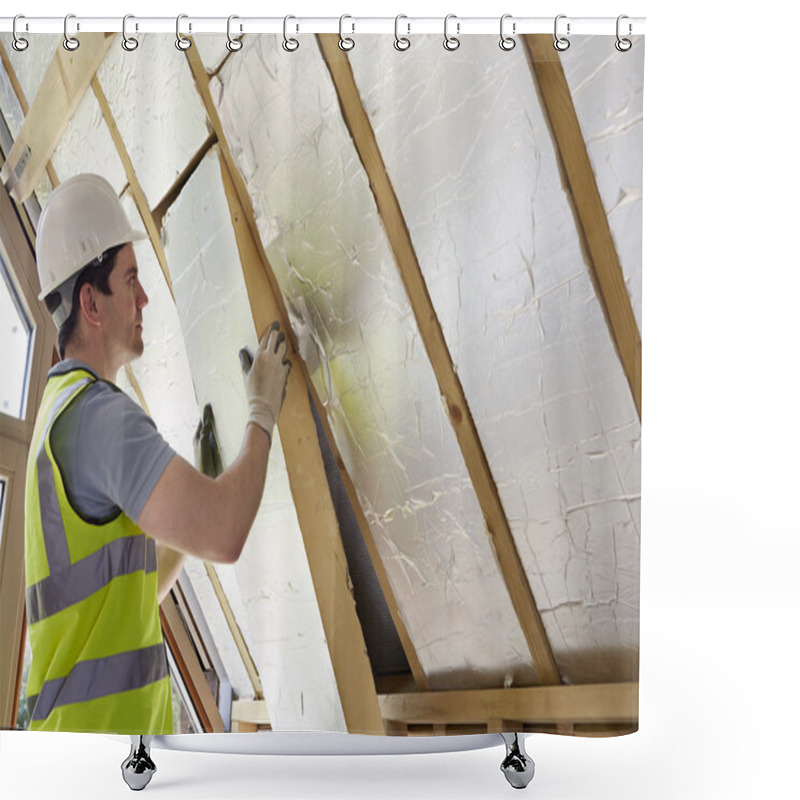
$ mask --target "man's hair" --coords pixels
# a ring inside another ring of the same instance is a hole
[[[72,305],[70,314],[58,330],[58,339],[57,343],[60,358],[64,359],[66,348],[75,335],[80,313],[80,293],[83,286],[88,283],[98,289],[102,293],[109,296],[112,292],[109,283],[109,276],[116,262],[117,253],[125,246],[123,244],[109,248],[102,255],[85,266],[78,275],[72,291]],[[62,300],[60,292],[61,287],[47,295],[45,300],[48,310],[52,313],[60,304]]]

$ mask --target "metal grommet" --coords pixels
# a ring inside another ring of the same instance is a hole
[[[64,36],[63,47],[70,52],[77,50],[80,44],[79,40],[77,38],[69,36],[68,31],[68,21],[75,18],[75,14],[69,14],[65,16],[64,23]],[[77,26],[75,30],[79,30],[79,26]]]
[[[407,15],[398,15],[395,19],[395,36],[394,47],[399,51],[404,51],[408,50],[411,44],[410,40],[406,37],[401,37],[399,34],[399,21],[402,19],[407,19]],[[407,33],[410,34],[410,23],[407,23]]]
[[[623,19],[629,19],[628,15],[621,15],[617,18],[616,31],[616,39],[615,46],[618,51],[622,52],[626,52],[632,48],[632,41],[627,38],[622,38],[620,34],[620,24]],[[631,35],[632,31],[632,26],[630,22],[628,24],[628,35]]]
[[[17,24],[19,19],[26,19],[23,15],[19,14],[14,17],[13,20],[12,32],[13,36],[12,46],[16,51],[21,52],[27,49],[29,43],[27,39],[19,36],[17,32]],[[27,29],[27,22],[26,24],[26,31]]]
[[[344,51],[349,51],[353,49],[355,45],[354,39],[350,37],[345,37],[343,34],[343,24],[345,19],[352,19],[351,15],[345,14],[340,17],[339,24],[339,48]],[[351,22],[351,33],[354,33],[355,29],[355,24]]]
[[[129,52],[133,51],[138,47],[139,43],[137,39],[127,34],[127,21],[134,18],[132,14],[128,14],[123,17],[122,32],[122,40],[121,45],[123,49]],[[138,22],[134,27],[138,32]]]
[[[516,45],[516,39],[511,36],[506,36],[504,32],[504,23],[506,19],[512,18],[512,14],[504,14],[500,20],[500,39],[499,46],[502,50],[507,51],[513,50]],[[512,33],[516,35],[516,24],[512,22]]]
[[[296,19],[293,15],[288,15],[284,18],[283,31],[283,39],[282,48],[288,52],[293,52],[299,48],[299,40],[287,36],[288,24],[288,20]]]
[[[187,18],[188,14],[179,14],[176,19],[176,39],[175,44],[176,48],[182,51],[188,50],[192,44],[191,40],[183,36],[180,31],[180,24],[181,20]],[[188,27],[191,33],[191,23]]]
[[[448,32],[448,24],[450,19],[456,19],[456,14],[449,14],[445,17],[444,24],[444,36],[443,47],[449,51],[454,51],[458,49],[460,45],[460,40],[455,36],[450,36]],[[456,27],[456,34],[460,33],[460,23],[457,22]]]
[[[231,52],[237,52],[242,49],[243,44],[240,37],[236,38],[232,37],[231,32],[231,22],[239,17],[235,15],[228,16],[227,27],[227,40],[226,47]],[[240,34],[242,31],[242,27],[240,24]]]
[[[560,37],[558,31],[558,24],[560,19],[567,19],[566,15],[561,14],[556,16],[554,24],[554,45],[555,49],[561,52],[566,51],[570,45],[570,41],[565,37]],[[570,24],[568,21],[567,26],[567,36],[570,32]]]

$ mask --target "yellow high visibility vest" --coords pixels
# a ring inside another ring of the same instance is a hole
[[[157,593],[157,562],[155,542],[121,511],[107,520],[86,520],[71,504],[59,466],[51,449],[50,435],[55,421],[97,378],[83,368],[49,377],[34,430],[27,468],[25,530],[26,606],[32,660],[26,690],[31,730],[45,730],[139,734],[172,734],[172,717],[169,673],[159,616]]]

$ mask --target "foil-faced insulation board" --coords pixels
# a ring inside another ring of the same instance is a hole
[[[582,251],[570,202],[563,189],[556,154],[522,47],[504,53],[490,37],[476,37],[456,52],[445,53],[437,37],[417,37],[412,60],[386,46],[381,37],[362,36],[350,56],[356,81],[402,210],[439,319],[473,415],[536,601],[563,677],[572,682],[635,679],[638,634],[639,470],[640,425]]]
[[[191,72],[184,56],[177,52],[172,38],[157,34],[138,35],[139,47],[129,53],[120,47],[112,47],[98,70],[97,75],[150,208],[155,208],[203,144],[208,136],[205,113],[195,88]]]
[[[632,49],[621,53],[614,47],[608,47],[608,38],[603,36],[571,36],[571,46],[561,57],[562,62],[600,193],[616,245],[633,309],[641,333],[642,277],[642,227],[643,89],[642,78],[644,67],[645,37],[634,37]]]
[[[352,478],[418,656],[432,688],[482,687],[535,681],[535,670],[483,523],[483,516],[447,415],[364,172],[340,113],[338,99],[317,47],[302,47],[288,59],[278,37],[260,36],[224,64],[211,85],[228,140],[249,189],[261,238],[286,302],[303,357],[325,408],[339,451]],[[424,176],[426,164],[414,166]]]
[[[14,139],[22,126],[25,116],[21,105],[4,64],[0,60],[0,109],[10,133]]]
[[[290,488],[280,440],[276,429],[269,462],[267,481],[262,503],[242,555],[235,565],[218,568],[219,576],[258,669],[273,730],[346,730],[345,722]],[[257,341],[216,150],[210,150],[165,216],[163,227],[164,246],[171,273],[177,308],[200,409],[210,401],[214,411],[223,464],[230,464],[239,452],[247,420],[247,404],[237,351],[243,346],[255,347]]]

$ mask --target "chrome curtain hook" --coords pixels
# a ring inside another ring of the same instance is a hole
[[[236,38],[231,36],[231,24],[233,20],[237,20],[240,18],[235,15],[228,16],[227,27],[227,40],[226,47],[231,52],[236,52],[242,49],[243,44],[240,37]],[[242,31],[242,27],[240,24],[240,34]]]
[[[616,39],[615,46],[618,51],[622,52],[626,52],[632,48],[632,41],[627,38],[622,38],[620,33],[621,27],[621,20],[630,18],[626,15],[621,15],[617,18],[616,31]],[[630,22],[628,24],[628,35],[632,35],[632,26]]]
[[[66,14],[64,21],[64,34],[63,47],[70,52],[77,50],[80,44],[79,40],[77,38],[69,36],[68,31],[68,21],[75,18],[75,14]],[[76,30],[79,30],[79,25],[76,23]]]
[[[136,49],[139,44],[138,40],[134,37],[128,35],[127,30],[127,24],[129,19],[134,19],[133,14],[128,14],[123,17],[122,30],[122,40],[121,45],[124,50],[130,52]],[[135,28],[138,32],[138,22],[135,26]]]
[[[347,19],[353,20],[351,16],[347,14],[340,16],[339,25],[339,46],[341,50],[346,51],[352,50],[355,46],[355,42],[353,38],[344,36],[343,29],[344,20]],[[351,21],[351,33],[355,33],[355,23]]]
[[[399,51],[403,51],[408,50],[411,44],[410,39],[406,37],[401,37],[399,34],[399,22],[402,18],[407,20],[407,16],[400,14],[395,19],[395,36],[394,47]],[[410,23],[406,22],[407,29],[407,33],[410,34]]]
[[[564,13],[556,16],[554,24],[554,45],[555,49],[561,52],[566,51],[570,45],[570,41],[565,37],[560,37],[558,31],[558,26],[559,20],[568,18]],[[570,35],[570,23],[567,21],[567,35]]]
[[[450,36],[448,32],[449,22],[452,19],[457,19],[456,14],[449,14],[445,17],[444,24],[444,36],[443,47],[449,51],[454,51],[458,49],[460,45],[460,40],[455,36]],[[456,34],[460,33],[460,23],[456,22]]]
[[[180,26],[181,20],[187,18],[188,14],[179,14],[176,19],[176,39],[175,44],[176,48],[182,51],[188,50],[192,44],[191,40],[181,35]],[[188,27],[191,33],[191,23]]]
[[[19,36],[17,29],[18,20],[26,18],[23,15],[19,14],[13,18],[12,32],[13,36],[12,46],[16,51],[21,52],[27,49],[29,43],[26,38]],[[27,22],[26,24],[26,31],[27,29]]]
[[[504,14],[500,20],[500,38],[499,47],[505,51],[511,51],[516,45],[516,39],[512,37],[516,34],[516,27],[515,23],[512,23],[512,36],[506,36],[504,30],[504,24],[506,19],[512,19],[512,14]]]
[[[287,33],[289,20],[297,19],[293,15],[288,15],[284,18],[283,31],[283,39],[282,48],[288,52],[293,52],[299,48],[299,41],[295,38],[288,37]]]

